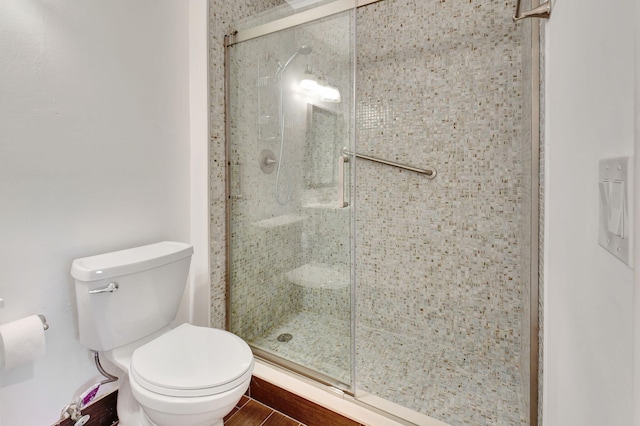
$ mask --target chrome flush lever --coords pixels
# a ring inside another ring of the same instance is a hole
[[[88,292],[89,294],[110,293],[112,293],[118,290],[119,286],[120,285],[116,282],[111,282],[105,287],[100,289],[92,290]]]

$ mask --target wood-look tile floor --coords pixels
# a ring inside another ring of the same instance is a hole
[[[278,412],[255,400],[243,395],[237,405],[224,419],[224,426],[305,426],[305,425],[286,416]]]

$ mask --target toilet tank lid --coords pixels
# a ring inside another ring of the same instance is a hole
[[[108,253],[76,259],[72,262],[71,275],[78,281],[90,282],[143,271],[177,261],[193,254],[193,247],[189,244],[179,242],[165,241],[157,243]]]

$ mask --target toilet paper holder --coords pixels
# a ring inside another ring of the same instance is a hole
[[[49,325],[48,324],[45,316],[41,314],[36,315],[39,317],[42,323],[43,327],[43,328],[45,331],[49,329]]]
[[[41,314],[36,315],[38,316],[42,323],[43,327],[43,328],[45,331],[49,329],[49,325],[48,324],[45,316]],[[0,298],[0,308],[3,308],[4,306],[4,299],[2,298]]]

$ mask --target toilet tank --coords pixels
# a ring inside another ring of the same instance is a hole
[[[193,248],[189,244],[165,241],[159,243],[77,259],[72,262],[71,274],[75,280],[75,285],[80,341],[87,348],[98,351],[107,351],[127,344],[142,338],[167,325],[175,318],[181,301],[187,278]]]

